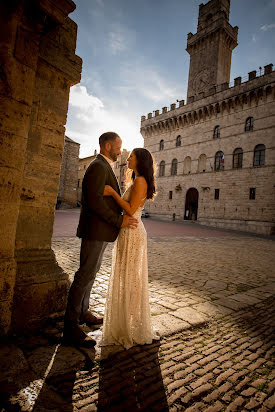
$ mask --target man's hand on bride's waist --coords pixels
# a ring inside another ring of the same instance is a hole
[[[135,229],[136,228],[138,224],[138,220],[135,218],[127,215],[123,215],[123,221],[121,227],[127,227],[133,229]]]

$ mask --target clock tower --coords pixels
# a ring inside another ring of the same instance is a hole
[[[187,42],[187,51],[190,55],[190,61],[188,85],[187,100],[190,103],[192,96],[195,101],[203,97],[202,92],[205,92],[214,86],[224,83],[229,83],[230,77],[231,59],[232,51],[237,45],[238,26],[232,27],[229,23],[230,0],[211,0],[206,4],[199,5],[199,15],[196,35],[189,32]]]

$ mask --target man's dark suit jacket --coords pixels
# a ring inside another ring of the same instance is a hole
[[[104,189],[105,185],[109,185],[115,189],[120,195],[120,191],[117,180],[110,165],[104,157],[99,154],[94,161],[91,162],[83,178],[82,187],[81,211],[77,233],[77,237],[93,240],[98,240],[112,242],[117,238],[123,219],[122,210],[113,198],[112,196],[103,196]]]

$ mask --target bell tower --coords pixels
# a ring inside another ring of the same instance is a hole
[[[203,97],[202,93],[214,86],[224,83],[229,82],[230,78],[231,59],[232,51],[237,45],[238,27],[232,27],[229,23],[230,0],[210,0],[208,3],[199,5],[199,15],[196,35],[189,32],[187,42],[187,51],[190,55],[190,61],[187,100],[190,102],[192,96],[196,100]]]

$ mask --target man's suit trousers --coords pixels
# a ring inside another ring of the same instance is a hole
[[[90,295],[91,291],[96,275],[100,268],[102,262],[103,254],[108,243],[109,242],[94,240],[82,239],[80,255],[80,266],[76,273],[72,284],[69,293],[67,307],[65,317],[65,327],[72,327],[78,324],[81,318],[81,316],[88,312]]]

